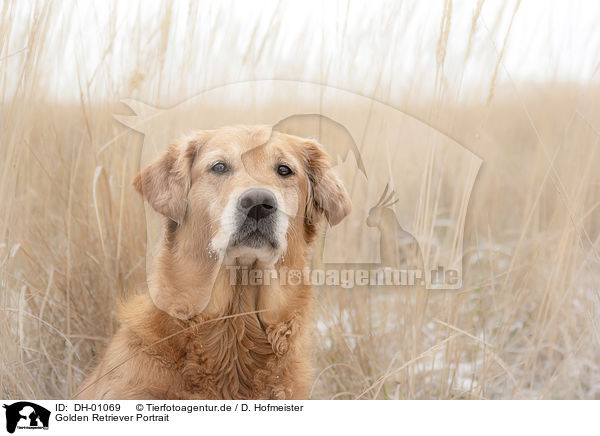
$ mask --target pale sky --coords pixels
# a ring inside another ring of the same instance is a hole
[[[259,1],[199,2],[190,7],[188,2],[176,2],[170,10],[170,30],[168,40],[160,33],[167,14],[164,3],[158,1],[126,2],[87,1],[55,3],[39,63],[42,70],[41,77],[50,95],[64,99],[78,98],[81,87],[89,85],[90,95],[101,96],[138,76],[147,77],[153,75],[145,67],[163,62],[163,75],[147,85],[149,90],[161,86],[165,94],[184,84],[197,91],[235,81],[262,78],[278,78],[325,82],[359,91],[364,94],[406,92],[417,84],[425,89],[434,89],[439,61],[443,58],[443,80],[451,89],[472,90],[484,96],[505,40],[506,46],[497,81],[576,81],[585,84],[598,80],[596,74],[600,60],[600,1],[545,1],[523,0],[514,18],[510,35],[506,36],[517,1],[486,0],[474,30],[469,59],[465,61],[476,1],[453,1],[450,21],[445,23],[448,40],[443,54],[438,49],[443,21],[445,2],[433,1],[381,2],[314,1],[290,2]],[[16,86],[28,43],[32,8],[24,2],[15,2],[15,25],[10,38],[3,48],[0,65],[7,76],[7,87]]]

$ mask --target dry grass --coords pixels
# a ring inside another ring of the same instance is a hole
[[[1,39],[0,198],[0,396],[10,398],[68,398],[116,329],[115,308],[117,300],[145,287],[146,227],[142,203],[129,184],[138,167],[143,137],[116,123],[111,114],[126,112],[118,99],[133,96],[163,107],[216,84],[256,78],[285,78],[334,84],[389,103],[454,138],[484,159],[467,212],[463,265],[464,285],[462,291],[430,293],[426,310],[418,310],[416,293],[401,290],[327,289],[320,294],[316,329],[318,376],[313,389],[313,398],[600,398],[600,99],[600,91],[592,81],[576,83],[512,83],[498,56],[514,49],[501,34],[502,47],[476,43],[481,4],[473,4],[473,21],[468,19],[464,58],[451,56],[453,9],[448,2],[432,36],[433,44],[420,47],[431,59],[435,80],[430,82],[416,71],[400,84],[395,76],[397,58],[393,42],[401,39],[408,11],[392,6],[361,21],[361,13],[341,5],[335,14],[346,19],[336,24],[319,23],[319,36],[302,30],[296,35],[285,31],[294,14],[272,4],[251,13],[239,24],[220,7],[195,4],[158,5],[159,13],[138,24],[131,12],[113,12],[83,21],[85,7],[46,3],[31,6],[4,2],[0,30]],[[491,58],[478,84],[471,84],[472,98],[463,98],[463,74],[472,58]],[[368,50],[369,66],[348,71],[348,64],[365,50],[363,40],[391,42]],[[496,21],[511,21],[515,10],[501,8]],[[418,180],[402,180],[405,190],[419,193]],[[90,46],[86,30],[99,36]],[[183,26],[186,39],[175,29]]]

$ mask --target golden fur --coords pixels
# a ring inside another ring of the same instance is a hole
[[[103,359],[81,386],[76,399],[302,399],[308,397],[312,378],[309,335],[312,289],[307,284],[291,285],[277,281],[255,286],[231,282],[231,268],[242,264],[251,269],[302,269],[307,266],[308,249],[315,236],[320,218],[324,215],[332,226],[349,214],[350,200],[340,181],[332,172],[325,153],[314,141],[277,132],[266,126],[239,126],[201,132],[171,147],[135,177],[134,186],[155,210],[165,216],[165,234],[149,284],[150,294],[136,296],[120,308],[121,327],[109,344]],[[286,217],[287,225],[281,250],[259,253],[227,246],[227,208],[244,190],[254,187],[267,188],[274,192]],[[233,170],[225,176],[215,175],[208,170],[215,160],[226,160]],[[283,162],[293,169],[293,177],[282,178],[274,169]]]

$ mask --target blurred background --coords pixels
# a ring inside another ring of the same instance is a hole
[[[600,26],[600,4],[587,1],[440,1],[223,2],[25,2],[0,2],[0,153],[0,396],[8,398],[68,399],[96,361],[118,326],[115,309],[120,298],[145,290],[147,239],[145,208],[130,183],[144,158],[144,135],[114,118],[121,116],[153,116],[148,108],[172,108],[192,97],[229,84],[260,80],[283,80],[324,85],[374,101],[372,110],[340,104],[338,108],[351,122],[378,117],[377,104],[394,109],[410,120],[401,136],[417,148],[421,133],[410,126],[424,126],[481,161],[467,204],[462,196],[440,196],[445,210],[457,210],[465,223],[431,231],[442,240],[462,241],[462,288],[453,291],[433,292],[404,289],[320,288],[315,314],[316,376],[310,397],[321,399],[478,399],[489,398],[600,399]],[[395,191],[423,204],[419,213],[437,216],[439,212],[426,196],[419,174],[395,174]],[[354,138],[369,167],[381,154],[383,142]],[[347,238],[364,240],[365,225]],[[347,185],[350,181],[354,170],[341,168]],[[383,184],[369,194],[375,204]],[[124,98],[146,104],[123,104]]]

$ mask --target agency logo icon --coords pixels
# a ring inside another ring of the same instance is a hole
[[[8,433],[14,433],[16,429],[48,429],[51,412],[43,407],[31,402],[21,401],[8,405],[4,405],[6,417],[6,429]]]
[[[158,108],[133,99],[121,100],[136,114],[132,115],[114,114],[115,118],[124,125],[144,135],[140,158],[140,168],[146,166],[175,139],[195,131],[233,125],[269,125],[275,131],[313,139],[320,143],[330,156],[330,164],[350,195],[352,206],[351,214],[338,225],[326,228],[316,240],[310,269],[317,272],[354,272],[361,277],[365,270],[372,276],[391,273],[403,280],[403,276],[414,277],[406,282],[431,290],[454,290],[462,288],[463,241],[464,227],[470,197],[482,160],[462,145],[427,123],[382,102],[341,89],[313,83],[281,80],[259,80],[229,84],[205,91],[169,108]],[[148,246],[147,267],[151,270],[154,249],[162,239],[162,218],[150,211],[150,206],[146,205]],[[98,151],[102,153],[112,145],[112,140]]]

